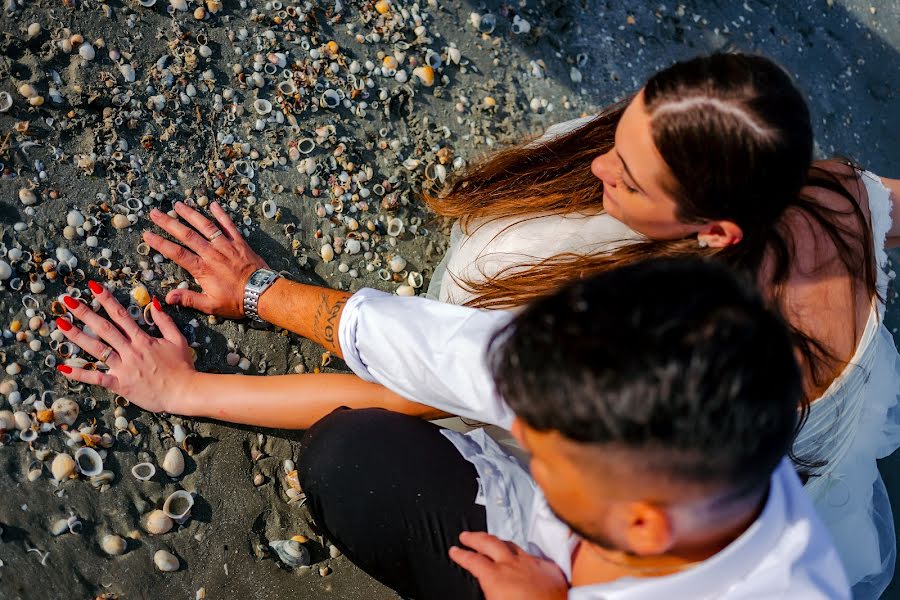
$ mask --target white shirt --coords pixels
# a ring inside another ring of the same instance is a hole
[[[461,416],[508,428],[515,416],[495,390],[484,352],[494,332],[510,321],[512,314],[501,311],[484,311],[417,298],[403,298],[364,288],[347,301],[339,327],[339,339],[346,363],[361,378],[378,383],[407,398]],[[767,504],[757,521],[725,549],[695,567],[674,575],[652,578],[623,578],[610,583],[570,588],[569,598],[573,600],[668,600],[724,598],[730,600],[769,599],[850,599],[850,591],[838,555],[789,462],[784,460],[772,476]],[[551,513],[543,495],[521,464],[501,450],[481,429],[465,434],[445,430],[444,434],[478,471],[480,487],[476,502],[485,506],[489,533],[514,542],[531,553],[552,560],[571,579],[571,554],[579,539]]]

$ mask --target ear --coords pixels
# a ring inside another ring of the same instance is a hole
[[[665,510],[648,502],[634,502],[629,507],[629,523],[626,533],[626,539],[629,549],[637,555],[650,556],[665,553],[674,545],[674,533],[671,521]]]
[[[697,240],[703,245],[713,248],[723,248],[740,242],[743,237],[743,231],[738,225],[730,221],[712,221],[703,225],[697,232]]]

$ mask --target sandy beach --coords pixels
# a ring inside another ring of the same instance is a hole
[[[398,596],[363,574],[316,532],[292,472],[301,432],[265,430],[144,412],[103,390],[65,383],[54,365],[92,359],[63,342],[53,323],[64,292],[89,298],[88,279],[105,282],[145,327],[143,289],[162,298],[170,288],[192,284],[189,275],[140,243],[152,206],[168,211],[179,200],[203,210],[213,200],[221,201],[268,264],[298,280],[353,291],[367,286],[399,294],[423,294],[447,244],[450,224],[434,217],[421,202],[422,190],[435,190],[492,149],[539,134],[549,125],[590,113],[636,90],[647,75],[676,59],[714,50],[741,49],[766,53],[788,67],[811,102],[819,156],[848,155],[878,174],[900,177],[900,86],[900,5],[893,1],[816,0],[802,6],[775,2],[722,3],[474,2],[227,0],[5,0],[0,20],[0,229],[0,409],[27,414],[30,423],[15,422],[0,438],[0,600],[119,598],[255,599],[307,598],[386,599]],[[343,364],[299,336],[169,308],[196,351],[200,371],[260,375],[347,370]],[[192,493],[191,514],[164,533],[152,534],[146,518],[179,489]],[[92,447],[103,462],[95,476],[86,462],[54,481],[54,457]],[[309,566],[290,568],[270,543],[299,538],[310,553]],[[889,457],[881,468],[899,507],[900,463]],[[163,471],[164,457],[175,447],[185,466],[174,478]],[[68,425],[61,409],[47,413],[60,398],[75,401],[79,415]],[[153,560],[160,549],[175,555],[175,571],[163,572]],[[147,482],[134,477],[131,468],[146,461],[157,470]],[[900,314],[893,301],[886,321],[896,335]]]

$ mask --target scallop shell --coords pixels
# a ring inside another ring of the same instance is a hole
[[[61,453],[56,455],[56,456],[51,464],[51,472],[54,479],[58,482],[62,481],[70,477],[75,472],[76,466],[75,460],[69,455],[65,453]]]
[[[59,398],[54,401],[51,407],[53,413],[54,421],[58,424],[65,424],[69,426],[73,425],[79,415],[79,405],[74,401],[68,398]]]
[[[100,546],[103,551],[108,555],[113,556],[118,556],[124,554],[127,547],[127,543],[125,539],[115,534],[107,534],[101,539]]]
[[[165,572],[173,572],[178,570],[180,566],[178,558],[171,553],[165,550],[159,550],[154,555],[154,563],[159,570]]]
[[[149,513],[145,519],[144,528],[147,532],[156,535],[160,535],[166,533],[171,530],[174,525],[173,520],[164,512],[158,509]]]
[[[295,568],[310,565],[310,555],[306,547],[297,541],[293,540],[274,540],[269,543],[270,547],[273,549],[284,564],[291,568]]]
[[[183,523],[190,517],[190,513],[194,504],[193,495],[184,490],[178,490],[169,495],[164,504],[162,510],[165,514],[175,522],[179,524]]]
[[[75,461],[78,472],[86,477],[90,477],[98,475],[103,472],[103,460],[99,453],[93,449],[88,447],[84,447],[77,450],[75,454]]]
[[[169,477],[176,478],[180,476],[184,472],[185,466],[184,457],[180,449],[176,447],[171,447],[167,452],[162,461],[160,466]]]

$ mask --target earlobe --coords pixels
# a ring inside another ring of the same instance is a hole
[[[634,504],[631,508],[630,524],[627,532],[628,544],[632,552],[638,555],[647,556],[656,555],[664,553],[672,547],[674,540],[674,534],[669,517],[662,508],[646,503],[641,502]]]

